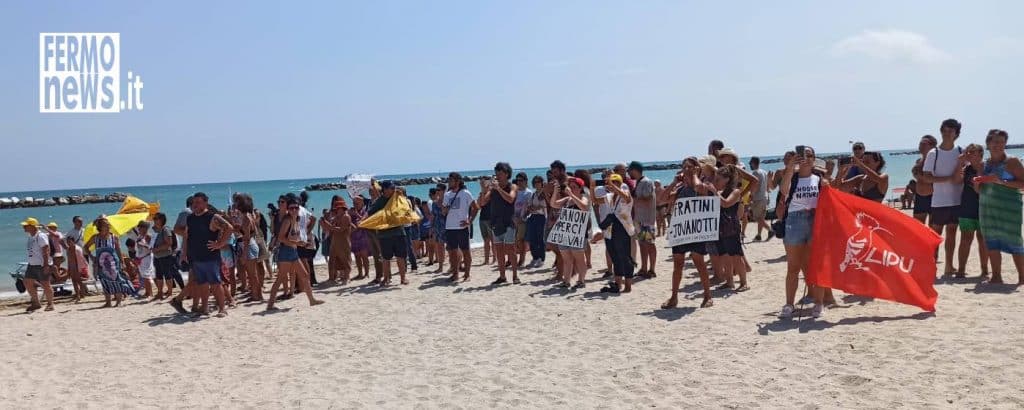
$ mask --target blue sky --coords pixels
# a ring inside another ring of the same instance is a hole
[[[518,167],[541,166],[557,158],[569,163],[596,163],[629,160],[672,160],[703,151],[709,138],[721,138],[744,155],[770,155],[799,143],[817,146],[820,151],[846,150],[852,138],[876,148],[911,148],[924,133],[936,133],[940,120],[952,116],[964,121],[967,140],[980,140],[987,128],[1005,128],[1013,137],[1024,132],[1019,68],[1024,66],[1024,3],[1014,1],[704,2],[645,1],[231,2],[26,2],[0,4],[1,55],[0,134],[5,146],[0,191],[339,176],[352,172],[397,173],[486,168],[501,158]],[[38,33],[44,32],[121,32],[121,70],[131,69],[143,76],[145,111],[114,114],[39,114],[38,109]]]

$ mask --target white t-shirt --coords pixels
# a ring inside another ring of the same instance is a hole
[[[65,234],[65,238],[73,239],[78,246],[83,246],[84,244],[83,240],[84,236],[84,227],[79,229],[72,228]]]
[[[467,229],[469,226],[462,226],[461,222],[469,219],[470,208],[473,201],[473,197],[468,190],[464,189],[456,193],[449,190],[445,192],[442,205],[448,207],[448,211],[445,224],[445,230],[456,230]]]
[[[44,256],[43,248],[49,245],[47,234],[43,233],[40,229],[35,235],[31,235],[27,240],[27,258],[26,262],[30,265],[37,266],[43,265],[43,254]]]
[[[934,177],[948,177],[955,174],[958,163],[958,158],[962,151],[961,147],[957,146],[952,149],[947,151],[937,147],[927,154],[922,170],[924,172],[931,172]],[[932,207],[936,208],[956,206],[960,205],[961,197],[963,188],[963,184],[959,184],[952,181],[933,183],[934,191],[932,198]]]
[[[615,195],[608,192],[606,186],[597,186],[595,189],[595,196],[598,198],[605,198],[604,203],[598,204],[597,221],[602,222],[612,211],[613,206],[612,199]],[[629,192],[628,185],[623,183],[619,188],[624,192]]]
[[[820,188],[820,178],[815,174],[805,178],[798,178],[796,189],[793,193],[793,197],[790,201],[789,212],[793,212],[809,210],[813,210],[817,208]]]
[[[300,206],[299,213],[297,218],[298,224],[298,231],[299,241],[305,242],[309,240],[308,239],[307,227],[312,216],[312,214],[305,206]]]

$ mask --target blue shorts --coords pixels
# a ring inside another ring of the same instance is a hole
[[[509,226],[503,234],[499,235],[495,234],[494,237],[493,242],[497,244],[514,244],[516,241],[516,230],[515,226]]]
[[[278,262],[293,262],[298,261],[299,257],[296,247],[292,247],[281,245],[278,249]]]
[[[807,245],[811,240],[815,214],[814,209],[794,212],[788,213],[785,223],[785,235],[782,242],[786,245]]]
[[[192,272],[196,277],[196,283],[201,285],[220,284],[221,282],[221,267],[220,261],[196,261],[191,264]]]

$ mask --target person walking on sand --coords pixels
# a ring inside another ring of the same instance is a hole
[[[196,278],[193,298],[193,302],[198,308],[197,315],[208,315],[208,304],[210,295],[212,291],[218,310],[216,317],[224,317],[228,314],[225,309],[225,296],[221,276],[221,249],[227,247],[232,230],[230,223],[209,208],[207,194],[199,192],[192,196],[192,214],[187,216],[183,238],[184,244],[182,255],[182,259],[189,263]]]
[[[406,260],[409,247],[407,243],[405,229],[401,226],[376,231],[375,235],[379,243],[382,262],[382,278],[379,285],[383,287],[391,285],[392,269],[392,261],[396,261],[401,285],[409,285],[406,276]],[[380,184],[381,188],[379,197],[369,208],[368,213],[372,215],[384,209],[392,196],[399,195],[396,191],[396,186],[393,181],[384,181]]]
[[[703,292],[703,300],[701,304],[701,308],[713,307],[710,279],[707,264],[704,258],[712,250],[717,250],[716,244],[710,242],[697,242],[672,246],[673,266],[671,297],[661,305],[662,309],[671,309],[678,306],[678,295],[687,254],[689,256],[698,272]],[[696,157],[688,157],[683,161],[682,170],[666,189],[669,194],[668,203],[674,205],[677,199],[713,195],[715,190],[713,185],[704,183],[700,180],[700,166]]]
[[[922,175],[920,179],[932,184],[933,188],[929,226],[939,235],[945,235],[945,253],[944,276],[951,276],[954,272],[954,259],[956,252],[956,237],[958,225],[957,216],[963,189],[963,185],[955,182],[954,177],[960,164],[959,158],[964,150],[955,144],[960,134],[961,124],[953,119],[948,119],[942,122],[940,129],[942,140],[939,146],[927,153],[923,165]]]
[[[494,170],[496,178],[484,187],[485,191],[481,196],[490,210],[490,219],[489,226],[493,234],[492,242],[496,261],[498,266],[499,276],[491,285],[507,284],[506,269],[511,267],[512,275],[512,281],[515,285],[520,283],[517,272],[518,267],[516,261],[516,228],[514,224],[515,202],[518,190],[517,186],[511,182],[512,168],[508,163],[500,162],[495,165]]]
[[[636,181],[636,187],[633,193],[634,207],[634,221],[637,225],[636,239],[638,243],[640,258],[640,267],[639,276],[650,278],[656,277],[655,267],[657,262],[657,249],[654,243],[656,231],[656,223],[657,213],[656,209],[657,201],[654,184],[651,179],[643,175],[644,167],[639,161],[632,161],[627,169],[632,179]]]
[[[461,281],[468,281],[470,277],[470,270],[472,263],[472,258],[469,245],[469,228],[480,208],[466,187],[460,174],[452,171],[449,175],[448,182],[449,190],[445,192],[442,201],[442,211],[445,216],[445,239],[450,258],[450,263],[453,273],[450,280],[454,282],[459,280],[458,274],[461,269],[464,273]]]
[[[24,283],[32,301],[26,311],[31,312],[41,308],[38,297],[37,286],[42,286],[47,305],[45,311],[53,311],[53,293],[50,283],[51,270],[52,268],[48,235],[40,229],[38,221],[34,218],[28,218],[20,224],[28,237],[26,246],[27,256],[27,266],[24,277]]]
[[[299,223],[299,215],[301,208],[297,198],[291,197],[285,199],[285,204],[280,211],[282,219],[275,236],[279,244],[278,253],[278,276],[270,290],[267,311],[276,311],[277,290],[291,283],[297,283],[298,289],[305,293],[311,306],[322,305],[323,301],[315,299],[312,292],[312,286],[307,278],[297,248],[304,245],[306,241],[300,240],[300,233],[305,227]]]

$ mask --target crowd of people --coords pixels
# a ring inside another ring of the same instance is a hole
[[[172,226],[162,212],[123,235],[116,234],[103,216],[93,220],[97,233],[85,240],[83,219],[75,216],[72,229],[62,234],[54,222],[44,227],[32,217],[21,223],[28,236],[25,283],[31,297],[30,311],[42,308],[36,288],[43,287],[47,310],[54,309],[50,281],[72,280],[75,303],[87,296],[90,273],[102,286],[107,306],[119,306],[126,297],[165,299],[181,314],[209,315],[210,296],[220,318],[242,298],[275,311],[277,302],[303,293],[312,307],[325,302],[314,297],[313,288],[366,280],[378,286],[407,286],[409,272],[432,265],[451,282],[470,281],[473,261],[469,240],[478,234],[483,242],[483,264],[497,270],[492,285],[521,284],[521,274],[550,266],[555,287],[585,289],[589,272],[596,266],[591,245],[603,242],[606,285],[599,291],[611,294],[630,294],[637,278],[657,277],[658,238],[666,235],[671,205],[681,198],[718,197],[720,201],[718,240],[671,246],[672,274],[670,297],[660,307],[677,308],[685,261],[690,260],[698,273],[703,295],[701,307],[713,306],[713,290],[743,293],[752,287],[747,274],[752,270],[744,252],[748,224],[755,224],[754,242],[782,237],[787,263],[783,319],[795,314],[800,273],[806,274],[819,193],[825,185],[878,203],[886,199],[890,183],[884,155],[855,142],[850,155],[827,160],[817,158],[814,147],[801,145],[783,155],[781,170],[765,171],[756,156],[745,166],[736,152],[717,139],[709,144],[706,155],[685,157],[676,176],[665,186],[645,175],[642,162],[620,163],[596,177],[581,169],[570,173],[562,161],[552,161],[545,177],[516,173],[508,163],[498,162],[491,177],[481,178],[475,196],[457,171],[449,174],[446,182],[429,189],[429,199],[414,198],[392,181],[373,181],[368,191],[350,198],[351,202],[336,194],[318,219],[306,206],[308,194],[283,193],[265,214],[255,207],[251,195],[236,192],[228,209],[215,209],[203,192],[190,196]],[[945,276],[963,278],[971,248],[976,242],[982,275],[992,283],[1002,283],[1001,254],[1010,254],[1024,284],[1024,240],[1021,235],[1024,168],[1018,158],[1006,155],[1007,131],[991,129],[983,144],[957,145],[962,124],[950,118],[940,124],[941,141],[927,134],[919,142],[920,155],[902,203],[913,208],[913,216],[945,237],[942,258]],[[547,237],[567,209],[589,214],[583,247],[549,243]],[[361,223],[388,207],[398,196],[419,218],[417,222],[374,230],[360,227]],[[811,316],[819,317],[836,302],[830,290],[809,285],[802,303],[812,303]],[[327,261],[327,280],[318,282],[313,264],[318,248]],[[776,190],[774,211],[767,209]]]

